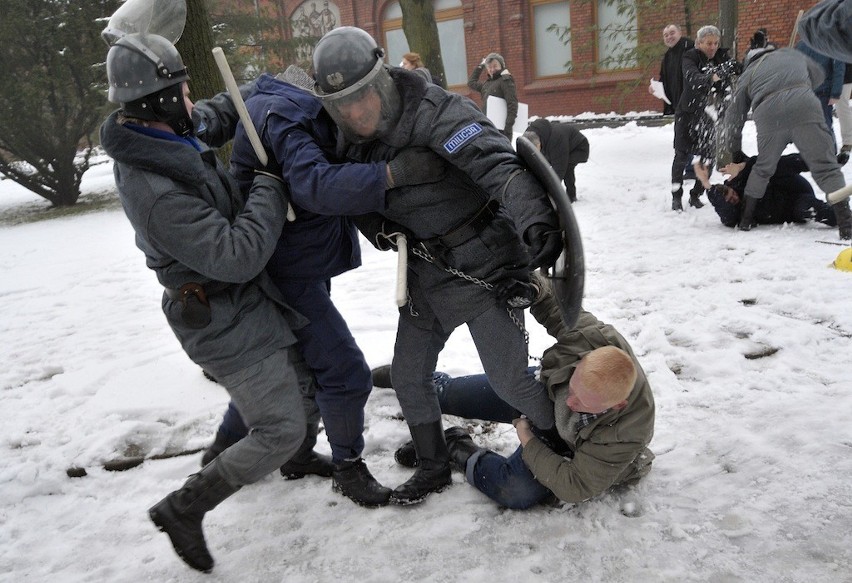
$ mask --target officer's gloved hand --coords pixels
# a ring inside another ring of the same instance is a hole
[[[388,189],[397,187],[438,182],[443,179],[446,171],[446,161],[433,151],[424,147],[412,147],[401,150],[387,165],[388,170],[387,185]]]
[[[499,303],[511,309],[525,309],[532,305],[538,297],[540,292],[539,287],[532,282],[512,278],[498,285],[495,289],[496,296]]]
[[[556,227],[543,223],[535,223],[526,229],[523,238],[529,247],[529,252],[532,258],[530,262],[530,269],[535,269],[541,267],[549,267],[553,265],[563,249],[561,231]]]
[[[391,250],[398,251],[397,236],[405,236],[408,241],[413,241],[413,234],[406,228],[391,220],[385,219],[382,223],[382,230],[375,235],[375,245],[378,249],[384,251]]]

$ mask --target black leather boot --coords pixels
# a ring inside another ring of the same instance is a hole
[[[313,449],[317,441],[318,423],[308,423],[305,438],[299,449],[290,460],[280,467],[280,473],[286,480],[300,479],[308,475],[315,475],[323,477],[331,477],[334,469],[334,465],[330,457],[316,453]]]
[[[673,211],[683,211],[682,200],[683,193],[683,189],[680,188],[672,193],[672,205],[671,207]]]
[[[698,188],[694,187],[691,189],[688,204],[689,202],[689,206],[699,209],[705,205],[700,201],[700,196],[704,191],[698,182],[699,186]]]
[[[840,239],[847,240],[852,239],[852,210],[850,210],[849,201],[848,199],[842,202],[832,205],[832,209],[836,217],[839,234]]]
[[[192,568],[207,573],[211,571],[214,565],[214,561],[208,550],[202,528],[202,520],[205,514],[234,493],[239,489],[228,484],[222,477],[217,468],[218,464],[214,462],[206,466],[198,473],[191,476],[180,489],[173,492],[149,509],[149,516],[157,527],[168,535],[178,556]]]
[[[419,503],[431,492],[439,492],[452,483],[449,453],[440,419],[439,421],[409,427],[419,464],[413,476],[393,491],[391,495],[391,502],[401,505],[407,505]]]
[[[391,373],[391,365],[382,365],[371,370],[372,383],[374,387],[385,388],[392,388]]]
[[[740,220],[738,225],[738,229],[744,231],[749,231],[755,225],[754,216],[756,205],[759,199],[753,197],[745,196]]]
[[[363,460],[359,459],[350,461],[346,461],[336,466],[332,475],[332,487],[333,491],[340,493],[349,498],[358,505],[370,508],[388,505],[391,493],[391,489],[383,486],[372,476]]]
[[[419,466],[419,462],[413,441],[408,441],[397,449],[394,455],[396,462],[405,467],[411,468],[415,468]]]
[[[467,462],[472,455],[483,449],[476,445],[466,430],[461,427],[450,427],[445,432],[445,438],[452,462],[463,472],[465,472]]]

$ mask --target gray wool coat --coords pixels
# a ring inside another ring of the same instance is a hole
[[[186,283],[229,282],[223,291],[209,295],[212,321],[200,330],[189,327],[181,317],[182,305],[163,294],[162,307],[169,324],[188,356],[213,376],[228,376],[295,342],[292,329],[304,326],[307,320],[287,306],[264,270],[284,225],[287,201],[282,183],[269,177],[258,177],[244,202],[234,179],[222,167],[210,147],[198,141],[198,150],[185,140],[154,137],[117,123],[118,112],[112,113],[101,127],[101,142],[108,155],[113,158],[115,180],[123,208],[136,233],[136,244],[145,254],[147,266],[155,272],[160,283],[166,288],[178,288]],[[193,116],[202,121],[204,139],[211,145],[220,145],[232,138],[238,118],[231,99],[223,94],[197,105]]]
[[[497,215],[478,235],[451,249],[429,248],[440,263],[493,285],[521,274],[526,277],[528,257],[521,236],[530,225],[537,223],[559,224],[541,185],[525,168],[509,143],[470,100],[425,82],[418,75],[403,69],[392,69],[391,74],[401,94],[404,105],[402,116],[393,132],[377,141],[349,148],[349,157],[360,162],[391,160],[402,147],[424,146],[446,159],[446,173],[434,182],[391,189],[386,196],[387,207],[376,214],[358,218],[359,229],[378,247],[376,236],[383,228],[383,221],[387,219],[404,226],[419,242],[450,233],[490,202],[500,203]],[[445,330],[451,330],[481,313],[496,302],[496,296],[490,291],[409,253],[409,289],[412,304],[402,309],[403,317],[411,317],[416,325],[429,329],[436,316]]]
[[[742,131],[749,109],[753,110],[753,116],[758,136],[758,162],[749,178],[744,195],[755,198],[762,198],[769,180],[786,145],[792,142],[796,144],[818,184],[824,191],[829,192],[844,187],[844,181],[834,154],[834,147],[826,128],[821,105],[813,89],[824,81],[824,73],[819,65],[795,49],[783,48],[761,54],[751,61],[739,77],[724,122],[725,147],[731,152],[741,151],[742,147]]]

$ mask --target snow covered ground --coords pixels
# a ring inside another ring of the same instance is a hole
[[[634,490],[581,504],[519,512],[500,509],[454,473],[455,486],[415,507],[363,509],[331,491],[330,481],[314,478],[288,482],[274,474],[240,491],[204,519],[208,543],[217,563],[211,576],[187,568],[148,519],[146,509],[198,468],[200,454],[149,461],[125,472],[105,471],[103,463],[123,456],[153,455],[203,447],[211,440],[229,398],[184,356],[159,310],[160,289],[133,242],[133,233],[119,206],[71,217],[19,222],[48,204],[6,180],[0,181],[0,355],[0,408],[0,581],[124,582],[153,581],[327,582],[576,581],[637,582],[852,582],[852,309],[852,275],[826,267],[840,251],[836,230],[814,224],[759,227],[747,234],[723,227],[710,207],[676,214],[668,210],[672,128],[629,125],[587,131],[592,159],[577,169],[579,200],[575,207],[586,250],[586,308],[617,327],[632,343],[654,387],[657,404],[654,470]],[[336,279],[332,290],[372,367],[389,362],[395,332],[394,254],[378,252],[364,242],[364,267]],[[376,388],[367,406],[366,458],[374,474],[389,487],[399,485],[410,473],[393,462],[392,451],[408,437],[393,391]],[[479,371],[477,357],[466,331],[458,330],[441,356],[439,368],[455,374]],[[518,444],[512,427],[469,421],[478,443],[507,453]],[[111,164],[94,166],[83,180],[87,196],[111,190]],[[531,354],[539,354],[551,341],[530,318]],[[88,476],[69,479],[66,468],[85,467]],[[754,129],[747,125],[746,150],[754,153]]]

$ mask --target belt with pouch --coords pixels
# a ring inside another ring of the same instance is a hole
[[[448,249],[456,247],[469,240],[480,233],[491,221],[495,217],[500,205],[498,201],[490,201],[475,214],[460,225],[451,229],[447,234],[420,241],[428,247],[442,247]]]
[[[180,302],[182,306],[181,317],[185,325],[192,329],[200,329],[205,327],[212,321],[212,314],[208,298],[224,291],[233,284],[213,281],[202,284],[191,282],[185,283],[179,289],[164,287],[165,293],[169,299]]]
[[[208,297],[215,295],[224,291],[233,284],[225,282],[212,281],[201,284],[194,282],[189,282],[184,284],[179,288],[173,288],[165,287],[164,290],[168,298],[174,301],[180,301],[184,304],[189,296],[195,296],[202,304],[209,305]]]

